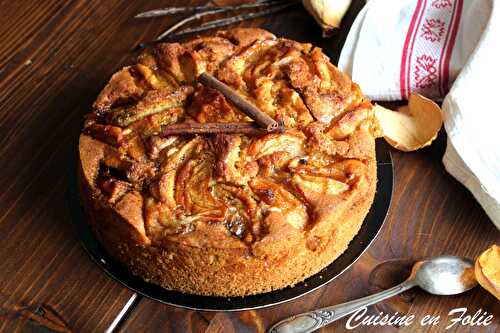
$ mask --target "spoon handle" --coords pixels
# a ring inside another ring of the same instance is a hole
[[[350,314],[363,307],[371,305],[401,293],[416,286],[414,280],[407,280],[400,284],[384,291],[355,300],[337,305],[299,314],[288,318],[281,321],[272,326],[269,330],[269,333],[305,333],[312,332]]]

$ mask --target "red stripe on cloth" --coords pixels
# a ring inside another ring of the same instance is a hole
[[[463,0],[456,0],[457,2],[456,6],[457,8],[453,15],[453,25],[451,28],[451,34],[449,42],[446,48],[446,54],[444,58],[443,75],[443,81],[442,85],[443,89],[443,97],[445,91],[449,90],[449,66],[453,49],[455,44],[457,33],[461,18],[463,6]]]
[[[417,4],[410,23],[404,44],[401,64],[400,71],[400,90],[402,99],[408,98],[408,81],[409,65],[408,63],[410,58],[409,55],[411,54],[414,40],[417,29],[415,28],[418,26],[416,23],[420,16],[421,19],[421,13],[423,6],[424,0],[418,0]],[[410,48],[410,44],[412,45]]]
[[[427,0],[424,0],[420,15],[417,23],[415,28],[414,35],[413,39],[411,43],[410,52],[408,57],[409,65],[406,69],[407,71],[407,75],[406,79],[408,88],[407,91],[407,95],[406,97],[408,100],[411,87],[409,86],[410,82],[411,68],[411,61],[414,49],[415,39],[416,41],[418,31],[419,31],[421,24],[422,19],[427,5]]]

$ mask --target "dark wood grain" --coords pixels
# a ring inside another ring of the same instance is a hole
[[[133,41],[141,40],[154,24],[144,22],[140,28],[130,27],[128,16],[118,14],[137,12],[136,2],[39,1],[0,2],[0,129],[1,187],[0,236],[2,243],[0,250],[0,331],[104,331],[113,320],[132,293],[111,280],[92,263],[78,242],[78,237],[74,234],[67,204],[68,177],[74,177],[75,139],[82,123],[82,119],[96,95],[111,73],[133,57],[130,50]],[[131,39],[117,38],[120,32]]]
[[[78,237],[72,229],[66,194],[70,177],[74,177],[75,140],[85,114],[100,89],[112,73],[132,60],[137,53],[132,49],[140,42],[149,41],[175,21],[176,17],[136,21],[130,18],[138,12],[163,6],[200,3],[206,1],[48,1],[0,1],[0,129],[0,156],[2,169],[0,176],[0,237],[0,331],[105,331],[131,296],[131,292],[111,280],[92,263],[78,243]],[[119,327],[120,331],[215,332],[262,332],[272,323],[294,313],[350,300],[388,287],[400,280],[411,262],[422,257],[447,253],[474,257],[492,243],[500,241],[500,235],[468,191],[445,172],[441,160],[446,143],[442,132],[437,143],[418,152],[407,154],[394,151],[395,183],[393,203],[383,230],[368,252],[344,274],[326,287],[293,302],[267,309],[234,313],[195,312],[163,305],[142,297]],[[495,299],[479,287],[463,295],[452,297],[429,296],[416,289],[370,308],[370,313],[387,312],[410,313],[420,317],[426,314],[439,314],[443,317],[454,307],[468,307],[471,313],[481,309],[495,315],[495,323],[480,332],[500,331],[500,307]],[[322,39],[320,31],[313,19],[302,10],[291,10],[241,24],[245,26],[261,26],[279,35],[320,46],[335,62],[348,29],[341,29],[332,39]],[[375,332],[416,331],[419,325],[408,328],[377,328],[358,330]],[[355,1],[343,23],[347,27],[364,1]],[[323,331],[344,331],[346,320],[342,320]],[[443,322],[431,332],[442,332],[446,326]],[[469,332],[470,328],[462,327],[456,331]]]

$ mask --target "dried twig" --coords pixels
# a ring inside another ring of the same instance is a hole
[[[188,13],[210,11],[214,9],[214,8],[230,10],[233,10],[232,7],[236,7],[234,5],[215,7],[212,5],[205,5],[203,6],[192,6],[174,7],[162,8],[148,11],[137,14],[134,18],[142,19],[143,18],[151,18],[171,15],[178,14]],[[259,0],[252,3],[253,7],[248,7],[251,8],[255,7],[259,5],[264,5],[267,3],[275,1],[273,0]]]
[[[201,19],[203,17],[220,13],[224,13],[224,12],[241,10],[253,8],[273,6],[289,2],[286,0],[277,0],[275,1],[270,1],[254,3],[238,5],[233,6],[213,7],[207,7],[211,10],[203,9],[203,12],[200,12],[186,18],[176,23],[160,34],[154,41],[158,41],[163,39],[173,32],[177,30],[181,27],[193,21]]]
[[[213,6],[187,6],[185,7],[173,7],[151,10],[144,12],[138,14],[133,17],[137,19],[150,18],[179,14],[185,13],[200,12],[210,10],[214,8]]]
[[[239,15],[207,22],[197,27],[185,29],[171,35],[168,37],[171,37],[194,33],[200,32],[212,29],[218,28],[229,25],[246,20],[252,19],[260,17],[269,15],[283,10],[287,8],[297,4],[297,2],[292,2],[286,4],[274,7],[258,12]]]

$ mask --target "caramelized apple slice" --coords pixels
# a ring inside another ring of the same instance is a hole
[[[299,158],[295,158],[289,163],[288,168],[290,171],[299,175],[307,175],[321,177],[329,177],[343,183],[348,183],[353,180],[362,176],[366,171],[366,166],[361,161],[354,159],[343,160],[339,162],[321,163],[317,163],[317,161],[309,161],[308,157],[303,157]]]
[[[184,47],[188,50],[196,50],[198,55],[205,64],[208,72],[212,73],[218,68],[218,64],[222,62],[226,58],[228,54],[234,53],[235,45],[228,40],[221,37],[215,36],[213,37],[204,37],[202,40],[198,39],[184,43]]]
[[[104,142],[115,147],[119,147],[123,143],[124,139],[124,135],[123,131],[120,127],[109,125],[103,125],[95,123],[85,128],[85,132],[94,138]]]
[[[122,104],[131,100],[137,100],[145,93],[145,87],[138,82],[131,73],[131,67],[124,67],[123,69],[113,75],[105,87],[101,92],[93,105],[94,109],[100,112],[108,111],[112,107],[116,105]]]
[[[306,206],[290,192],[286,190],[284,186],[265,179],[260,177],[256,177],[249,184],[252,190],[266,205],[271,206],[267,210],[267,216],[265,219],[270,229],[270,233],[273,233],[273,228],[279,229],[278,222],[284,220],[295,229],[302,229],[308,221],[308,216]]]
[[[160,68],[168,73],[173,76],[178,83],[185,83],[187,80],[183,71],[181,61],[180,63],[179,58],[186,50],[182,44],[176,43],[161,43],[153,48],[153,54]]]
[[[253,158],[258,159],[266,155],[281,151],[285,151],[292,157],[298,156],[303,154],[305,147],[304,148],[306,136],[301,131],[291,130],[281,134],[269,134],[254,140],[248,148],[248,155]]]
[[[254,223],[259,219],[258,213],[259,214],[258,206],[256,200],[252,196],[248,188],[230,185],[219,183],[214,188],[214,192],[218,198],[226,204],[230,209],[230,213],[239,215],[247,220],[253,220]]]
[[[109,203],[116,203],[119,199],[123,197],[124,194],[128,192],[131,187],[130,183],[113,178],[107,178],[99,177],[97,180],[97,185],[106,196],[108,196]]]
[[[213,122],[225,122],[242,121],[247,117],[243,113],[234,108],[219,91],[209,88],[204,87],[194,93],[192,100],[189,104],[187,112],[200,123]]]
[[[349,185],[345,183],[335,180],[331,178],[309,175],[303,175],[295,174],[292,178],[292,182],[298,187],[303,194],[306,199],[315,206],[324,200],[329,200],[333,196],[341,194],[349,189]]]
[[[159,181],[153,182],[150,186],[150,192],[155,199],[163,203],[171,209],[174,209],[177,205],[175,198],[175,194],[174,191],[175,187],[176,171],[172,170],[161,175]]]
[[[182,196],[190,214],[198,214],[206,212],[210,217],[214,221],[223,219],[225,214],[225,206],[218,200],[214,196],[211,190],[211,187],[213,183],[212,177],[213,167],[213,160],[208,157],[210,156],[200,156],[199,160],[193,160],[193,166],[186,165],[187,172],[185,181],[182,179],[184,168],[178,173],[176,184],[176,195],[178,189],[182,191]],[[181,202],[177,200],[177,204],[181,204]],[[182,184],[184,185],[184,189],[182,189]]]
[[[179,148],[174,147],[167,152],[167,156],[160,166],[161,173],[166,173],[172,170],[175,170],[180,165],[186,161],[190,155],[196,148],[200,149],[203,144],[203,140],[199,137],[196,137]]]
[[[103,158],[101,162],[106,166],[119,172],[121,176],[127,179],[133,184],[138,186],[142,186],[143,182],[147,179],[154,177],[156,170],[155,166],[149,162],[138,162],[132,161],[126,158],[120,154],[117,150],[112,148],[109,145],[105,150]]]
[[[290,88],[285,80],[280,80],[276,81],[266,77],[264,79],[260,78],[258,85],[253,91],[253,92],[256,97],[256,105],[265,112],[276,119],[282,120],[285,128],[294,128],[307,125],[314,120],[299,94],[294,90]]]
[[[161,126],[170,124],[178,122],[184,113],[184,109],[175,107],[156,113],[152,114],[130,124],[125,130],[133,130],[146,136],[157,134],[161,131]]]
[[[168,137],[166,138],[158,136],[153,135],[148,138],[146,142],[146,146],[149,158],[154,160],[158,158],[161,151],[166,148],[172,145],[178,141],[178,137],[174,136]]]
[[[316,120],[325,123],[329,123],[336,117],[341,114],[351,106],[361,102],[363,97],[357,85],[353,84],[350,80],[348,76],[341,72],[334,66],[330,64],[327,56],[323,54],[320,48],[314,48],[310,53],[310,57],[306,60],[302,58],[295,59],[289,65],[285,66],[285,71],[293,88],[297,89],[303,97],[306,105]]]
[[[121,127],[128,126],[132,123],[151,115],[164,111],[168,109],[180,107],[184,105],[188,96],[195,90],[190,86],[183,86],[173,92],[170,88],[158,90],[152,90],[148,92],[144,98],[135,105],[130,107],[117,109],[113,110],[109,115],[109,121],[114,124]]]
[[[218,180],[241,185],[245,184],[253,174],[246,174],[240,171],[236,166],[236,164],[240,158],[240,153],[241,137],[236,135],[226,135],[223,134],[219,135],[215,135],[211,141],[211,145],[214,151],[216,159],[215,162],[215,175]]]
[[[222,81],[236,88],[243,87],[245,83],[242,77],[246,67],[247,62],[251,63],[255,59],[259,58],[263,54],[271,47],[277,43],[275,40],[272,40],[257,40],[251,44],[241,49],[241,51],[227,59],[221,66],[217,73],[217,77]]]
[[[343,140],[354,133],[364,121],[372,117],[374,113],[371,104],[365,104],[353,110],[348,111],[344,114],[328,129],[327,134],[332,136],[336,140]]]

